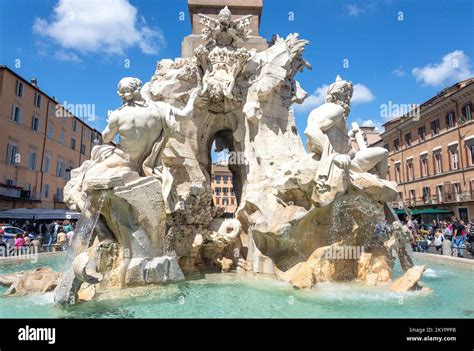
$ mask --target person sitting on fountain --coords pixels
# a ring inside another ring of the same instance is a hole
[[[65,192],[68,197],[75,197],[67,201],[80,206],[81,200],[79,194],[87,189],[89,182],[96,187],[103,183],[103,189],[109,188],[111,179],[121,178],[126,172],[137,172],[141,176],[153,176],[161,180],[165,192],[170,190],[172,178],[163,169],[160,157],[169,137],[178,134],[179,122],[189,120],[192,115],[194,102],[197,96],[196,90],[192,91],[186,106],[182,109],[174,107],[167,103],[159,101],[155,102],[145,98],[140,79],[127,77],[120,80],[117,93],[123,99],[123,105],[119,108],[110,113],[107,126],[102,134],[104,143],[111,143],[119,133],[119,143],[117,147],[110,145],[96,145],[92,150],[90,163],[85,162],[78,170],[81,176],[70,182],[74,185],[73,190]]]
[[[379,178],[385,179],[387,174],[387,159],[388,151],[380,147],[365,148],[365,144],[357,151],[351,147],[350,134],[355,135],[356,131],[349,133],[346,124],[350,111],[350,102],[353,92],[352,82],[343,80],[339,75],[336,80],[328,89],[326,103],[313,110],[308,117],[308,123],[305,133],[308,139],[308,148],[320,161],[316,175],[316,192],[312,198],[323,206],[331,202],[337,194],[346,191],[348,182],[348,171],[359,173],[371,172],[376,174]],[[333,169],[334,164],[338,169]]]

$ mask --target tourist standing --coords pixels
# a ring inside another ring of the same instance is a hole
[[[453,249],[456,249],[456,256],[463,257],[464,257],[463,252],[463,248],[465,237],[465,228],[463,220],[459,221],[458,221],[454,217],[453,224],[453,232],[452,239]]]
[[[59,226],[57,222],[58,221],[54,221],[50,224],[49,229],[49,237],[47,246],[47,250],[50,251],[51,251],[52,244],[53,244],[56,239],[57,231]]]
[[[69,220],[65,220],[63,223],[64,232],[67,233],[73,230],[73,228],[71,222]]]
[[[441,229],[437,229],[435,232],[434,237],[434,245],[436,249],[437,252],[441,250],[441,255],[442,253],[442,244],[444,240],[445,239]]]
[[[16,235],[15,244],[15,250],[17,255],[22,253],[21,252],[21,251],[24,245],[24,239],[22,234],[18,234]]]
[[[25,233],[23,237],[24,243],[25,246],[29,246],[31,242],[31,239],[28,233]]]
[[[64,233],[64,229],[61,225],[58,230],[57,238],[57,242],[54,247],[55,251],[57,250],[61,251],[64,250],[65,245],[67,242],[67,236],[65,232]]]

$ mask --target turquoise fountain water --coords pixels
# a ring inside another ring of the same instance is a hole
[[[242,274],[207,274],[201,279],[191,280],[178,284],[141,287],[114,292],[114,296],[103,297],[96,301],[81,304],[65,309],[55,307],[53,301],[53,293],[15,297],[0,296],[0,318],[142,318],[215,317],[219,318],[286,317],[292,318],[311,317],[318,318],[357,317],[446,318],[451,317],[474,318],[474,289],[473,270],[430,264],[422,282],[434,290],[430,295],[418,292],[398,293],[389,292],[386,288],[370,288],[357,283],[333,283],[319,284],[309,291],[299,291],[284,283],[267,277]],[[0,262],[0,274],[32,269],[39,266],[48,266],[56,270],[62,270],[66,259],[65,254],[41,258],[37,264],[27,261]],[[401,268],[397,265],[393,276],[397,277],[401,275]],[[0,288],[1,295],[6,288]],[[418,260],[417,264],[427,263]]]

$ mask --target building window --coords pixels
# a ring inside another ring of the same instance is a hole
[[[456,124],[455,115],[453,111],[450,111],[446,116],[446,123],[447,129],[449,129],[454,128]]]
[[[45,198],[49,198],[50,191],[50,187],[49,184],[45,184],[44,191],[44,196]]]
[[[437,174],[441,174],[442,172],[442,159],[441,154],[442,153],[438,152],[434,154],[435,168],[435,173]]]
[[[20,155],[18,146],[14,144],[10,143],[8,143],[7,150],[7,163],[11,164],[15,164],[20,163]]]
[[[399,139],[398,138],[394,140],[393,143],[394,151],[399,151],[400,145]]]
[[[66,170],[66,175],[65,179],[69,181],[71,178],[71,169],[72,171],[75,167],[73,162],[71,161],[69,161],[69,164],[67,169]]]
[[[83,155],[87,154],[86,153],[86,146],[85,144],[81,144],[80,154],[81,153]]]
[[[42,97],[41,94],[40,94],[36,92],[35,95],[35,100],[34,104],[36,108],[41,108]]]
[[[421,171],[421,176],[424,177],[428,176],[428,158],[425,156],[420,159]]]
[[[220,183],[221,181],[221,176],[220,175],[216,175],[215,178],[216,183]]]
[[[412,160],[408,160],[410,161],[407,161],[407,176],[408,180],[414,180],[414,169]]]
[[[449,150],[450,158],[450,169],[453,170],[457,170],[459,167],[458,153],[457,148],[452,148]]]
[[[63,144],[64,144],[65,138],[65,130],[63,129],[61,129],[60,139],[60,143]]]
[[[395,180],[397,183],[401,183],[401,174],[400,163],[396,163],[398,164],[395,164]]]
[[[51,156],[49,154],[45,154],[44,159],[43,172],[45,173],[49,173],[50,171],[51,160]]]
[[[36,166],[37,154],[35,150],[30,149],[29,152],[28,164],[28,168],[31,170],[35,170],[36,168]]]
[[[220,187],[216,187],[215,190],[216,196],[220,196],[221,190],[221,188]]]
[[[425,140],[426,136],[426,127],[424,126],[418,128],[418,132],[419,142],[421,142]]]
[[[429,203],[430,202],[431,194],[431,188],[428,186],[424,186],[423,189],[423,200],[425,203]]]
[[[216,200],[216,205],[220,205],[220,199],[218,198],[214,199]]]
[[[222,203],[222,205],[228,205],[228,199],[227,198],[223,198]]]
[[[22,118],[21,117],[21,111],[19,107],[15,105],[13,106],[12,115],[12,120],[17,123],[21,123]]]
[[[18,80],[17,79],[16,86],[16,96],[21,97],[23,96],[23,83]]]
[[[75,138],[71,138],[71,142],[70,145],[71,149],[75,150],[76,146],[76,142]]]
[[[411,206],[415,205],[416,201],[416,191],[414,189],[410,189],[412,190],[409,190],[409,202],[410,206]]]
[[[49,124],[48,127],[48,132],[47,130],[48,138],[51,138],[51,140],[54,136],[54,124]]]
[[[466,145],[467,149],[467,157],[469,161],[469,165],[472,166],[474,165],[474,143],[469,143],[471,144]]]
[[[472,120],[472,103],[471,103],[464,105],[462,109],[463,117],[464,121],[468,121]]]
[[[438,119],[431,121],[431,132],[432,136],[434,136],[438,134],[440,129],[440,123],[439,119]]]
[[[412,137],[411,133],[407,133],[405,136],[405,139],[406,147],[411,147],[412,141]]]
[[[444,200],[444,196],[443,185],[440,185],[436,186],[436,194],[438,203],[442,203]]]
[[[35,131],[38,131],[39,129],[39,118],[37,116],[33,116],[32,118],[31,129]]]
[[[223,180],[225,183],[229,181],[229,176],[223,176]]]
[[[459,202],[460,200],[461,202],[461,187],[460,183],[453,183],[453,190],[455,201]]]
[[[73,132],[76,132],[77,130],[77,121],[74,119],[72,119],[72,128]]]
[[[65,165],[64,160],[59,158],[57,162],[56,172],[56,176],[58,177],[62,177],[62,179],[65,175]]]
[[[233,198],[232,197],[230,201],[231,205],[234,205],[235,203],[235,199]]]
[[[55,196],[57,201],[59,202],[63,202],[63,188],[57,188],[56,190],[56,194]]]

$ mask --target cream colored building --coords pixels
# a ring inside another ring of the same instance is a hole
[[[236,196],[233,187],[233,176],[231,172],[225,164],[213,164],[211,171],[211,186],[213,194],[213,202],[216,207],[224,207],[227,213],[234,213],[238,206]]]
[[[15,208],[45,208],[52,209],[65,208],[62,198],[63,189],[69,177],[70,169],[77,167],[85,160],[90,158],[91,149],[94,143],[101,143],[101,136],[99,132],[80,119],[68,112],[51,97],[42,91],[35,80],[29,81],[19,75],[4,65],[0,65],[0,210]]]
[[[403,201],[409,208],[433,208],[450,210],[459,218],[466,220],[474,219],[474,120],[472,111],[474,96],[474,78],[470,78],[445,89],[429,100],[420,105],[418,114],[412,114],[393,119],[384,125],[385,130],[381,135],[382,140],[376,145],[383,146],[389,150],[389,178],[398,183],[399,201]]]

